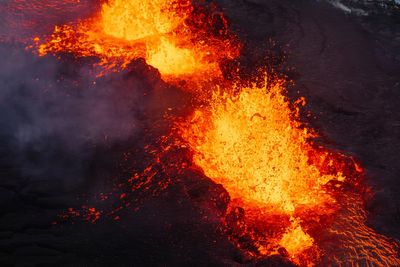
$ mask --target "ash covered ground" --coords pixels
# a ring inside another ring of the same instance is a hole
[[[163,115],[171,106],[180,107],[172,112],[185,113],[185,94],[175,87],[163,82],[156,71],[140,60],[133,62],[127,70],[94,81],[88,73],[90,59],[77,61],[67,57],[60,61],[51,56],[39,58],[10,38],[0,43],[0,111],[0,167],[1,174],[0,185],[0,266],[284,266],[285,260],[278,258],[267,258],[257,261],[245,260],[223,235],[218,234],[216,221],[202,221],[202,207],[225,190],[202,177],[190,177],[177,183],[161,196],[146,198],[138,212],[126,212],[119,221],[101,219],[94,223],[76,221],[52,224],[67,208],[100,203],[94,196],[107,191],[120,179],[125,179],[131,171],[130,159],[141,159],[150,128],[153,135],[162,135],[169,127],[161,122]],[[368,204],[369,219],[368,224],[378,232],[400,240],[400,8],[392,1],[334,1],[244,0],[238,1],[218,0],[230,22],[231,28],[246,44],[250,52],[242,54],[241,63],[261,66],[267,56],[275,69],[289,76],[296,84],[288,90],[293,97],[306,96],[308,109],[316,116],[309,121],[322,135],[324,144],[355,156],[364,166],[375,196]],[[0,36],[24,34],[11,30],[13,26],[0,19],[3,29]],[[55,16],[51,18],[58,24],[72,18]],[[208,209],[211,217],[218,214],[218,207]],[[162,125],[156,130],[152,125]],[[33,18],[40,22],[40,15]],[[128,157],[124,156],[127,152],[133,153]]]

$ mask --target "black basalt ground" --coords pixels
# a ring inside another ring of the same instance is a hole
[[[202,219],[204,208],[217,218],[226,203],[211,207],[207,204],[212,197],[227,193],[203,177],[191,174],[158,197],[148,197],[136,213],[125,211],[120,221],[100,220],[94,224],[77,221],[51,225],[59,215],[68,208],[96,202],[91,196],[112,189],[110,178],[125,177],[129,174],[129,162],[119,163],[122,154],[130,149],[137,152],[136,159],[141,155],[148,134],[145,130],[160,122],[165,111],[172,106],[182,106],[176,113],[185,112],[185,96],[180,90],[161,81],[156,71],[139,62],[133,63],[130,70],[120,73],[101,81],[93,89],[80,70],[88,63],[67,58],[60,62],[51,57],[38,58],[17,45],[1,43],[0,48],[0,91],[0,240],[0,266],[287,266],[291,266],[284,259],[277,257],[248,262],[218,231],[216,221]],[[269,65],[296,82],[289,90],[290,97],[305,96],[309,105],[305,107],[315,115],[307,121],[322,134],[326,144],[358,158],[366,170],[368,181],[376,195],[368,205],[369,218],[368,224],[381,233],[400,240],[400,9],[395,7],[356,6],[369,11],[369,15],[347,14],[326,1],[254,0],[219,0],[218,2],[231,23],[231,27],[247,45],[249,52],[241,64],[258,65]],[[46,97],[31,92],[31,88],[62,88],[60,93]],[[86,96],[79,90],[86,86],[92,88]],[[61,108],[53,106],[70,98]],[[87,131],[94,124],[101,125],[95,130]],[[89,108],[73,110],[82,104]],[[165,128],[161,129],[153,135],[161,135]],[[115,126],[116,119],[124,125]],[[93,107],[100,112],[91,113]],[[78,76],[80,83],[74,83]]]

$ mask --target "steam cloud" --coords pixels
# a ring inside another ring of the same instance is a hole
[[[59,62],[53,57],[40,58],[25,50],[22,46],[0,44],[0,134],[7,154],[18,159],[18,169],[31,177],[74,176],[79,180],[81,163],[89,156],[93,147],[100,144],[126,140],[134,135],[136,130],[136,114],[141,111],[137,95],[143,86],[133,78],[129,78],[128,83],[124,74],[117,74],[106,79],[101,79],[96,84],[94,77],[88,72],[88,68],[83,65]]]

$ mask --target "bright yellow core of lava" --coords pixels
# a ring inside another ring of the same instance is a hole
[[[115,0],[108,4],[104,4],[102,8],[102,25],[105,33],[114,37],[129,41],[138,41],[142,39],[146,42],[147,50],[145,56],[147,63],[155,67],[164,75],[175,75],[192,74],[197,70],[204,67],[200,58],[196,58],[194,49],[182,48],[177,46],[177,41],[172,32],[182,25],[187,17],[190,10],[190,6],[189,2],[182,1],[160,0],[144,1],[132,0],[128,1],[124,0]]]
[[[206,75],[205,73],[220,74],[217,62],[220,58],[211,58],[210,54],[221,54],[221,49],[225,53],[224,49],[211,47],[205,50],[203,39],[195,35],[185,23],[193,10],[193,6],[189,0],[110,0],[102,5],[100,14],[77,23],[60,26],[56,26],[51,38],[44,43],[40,44],[38,48],[40,56],[48,53],[71,52],[79,56],[97,56],[100,60],[100,65],[109,68],[120,66],[124,67],[136,58],[145,58],[148,64],[158,69],[165,78],[200,73]],[[41,39],[36,37],[37,42]]]
[[[204,109],[196,110],[187,129],[183,129],[183,136],[188,142],[194,153],[193,157],[195,164],[202,168],[205,174],[216,182],[223,185],[233,199],[238,199],[249,207],[261,208],[269,212],[292,215],[297,208],[312,208],[334,200],[324,191],[323,186],[330,180],[344,180],[342,176],[325,175],[321,174],[317,167],[309,163],[308,153],[312,148],[308,142],[311,135],[306,128],[300,129],[301,125],[296,119],[297,114],[292,111],[282,92],[282,87],[279,83],[270,88],[253,86],[242,88],[238,94],[234,96],[224,93],[216,92],[210,106]]]
[[[105,33],[118,38],[132,41],[168,33],[174,30],[178,25],[182,23],[185,17],[179,17],[175,12],[171,12],[172,2],[174,1],[168,0],[137,1],[133,0],[128,1],[124,0],[114,0],[109,3],[105,3],[102,8],[102,24]]]

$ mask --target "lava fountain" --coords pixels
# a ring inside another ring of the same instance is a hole
[[[255,259],[278,254],[301,266],[322,265],[374,265],[399,266],[398,243],[377,233],[366,225],[365,196],[369,189],[363,185],[363,170],[355,160],[338,152],[332,151],[314,143],[317,134],[300,121],[299,110],[306,100],[301,98],[292,105],[285,95],[285,81],[270,82],[265,78],[251,84],[241,81],[232,86],[221,76],[220,64],[225,60],[230,60],[238,57],[240,46],[229,32],[225,18],[217,9],[194,4],[188,0],[111,0],[102,3],[97,12],[88,18],[55,27],[53,33],[46,37],[34,37],[35,47],[39,55],[70,53],[77,57],[96,57],[102,70],[101,74],[126,68],[131,61],[140,58],[158,70],[165,81],[182,80],[198,80],[207,83],[219,76],[219,82],[215,82],[212,98],[205,99],[199,96],[201,90],[192,90],[193,103],[200,98],[202,103],[191,106],[192,112],[188,118],[167,118],[171,121],[178,121],[176,131],[171,132],[171,137],[179,147],[189,148],[193,167],[199,169],[214,182],[222,185],[230,195],[231,201],[222,222],[231,241],[250,258]],[[143,177],[146,185],[154,183],[155,170],[148,167],[143,173],[132,178]],[[166,164],[158,159],[157,164]]]
[[[39,37],[35,37],[36,46],[40,55],[53,54],[65,52],[81,57],[87,57],[94,56],[100,59],[99,65],[106,70],[118,68],[124,68],[133,60],[139,58],[145,58],[147,63],[160,71],[164,79],[183,76],[183,75],[200,77],[220,75],[219,64],[223,59],[231,59],[236,57],[238,53],[238,47],[234,46],[232,37],[226,31],[226,21],[219,11],[213,10],[201,12],[202,7],[194,7],[190,0],[161,0],[151,1],[131,0],[127,1],[117,0],[102,3],[101,10],[91,17],[87,19],[70,24],[56,26],[53,33],[43,41]],[[218,25],[215,34],[209,32],[210,25]]]
[[[252,256],[261,256],[279,254],[286,256],[294,263],[303,266],[311,266],[323,261],[329,264],[363,264],[375,264],[383,262],[393,266],[400,264],[400,260],[396,252],[397,244],[387,238],[376,233],[365,225],[365,212],[363,208],[363,198],[366,189],[361,185],[362,169],[354,160],[337,152],[332,152],[313,144],[313,140],[317,135],[299,121],[299,108],[306,103],[302,97],[292,107],[285,96],[284,82],[280,81],[270,84],[266,81],[245,86],[237,85],[227,89],[217,88],[214,93],[209,105],[196,109],[187,121],[178,126],[180,134],[192,151],[195,166],[200,167],[204,174],[215,182],[224,186],[231,198],[227,218],[234,216],[242,222],[227,220],[229,227],[236,228],[231,236],[232,241]],[[332,249],[332,244],[328,245],[328,239],[335,240],[336,248],[353,244],[351,249]],[[347,253],[354,249],[364,249],[365,256],[356,253],[350,258]],[[250,240],[250,246],[243,241],[247,235]],[[349,228],[352,228],[352,233],[346,232]],[[329,255],[324,253],[330,249]]]

